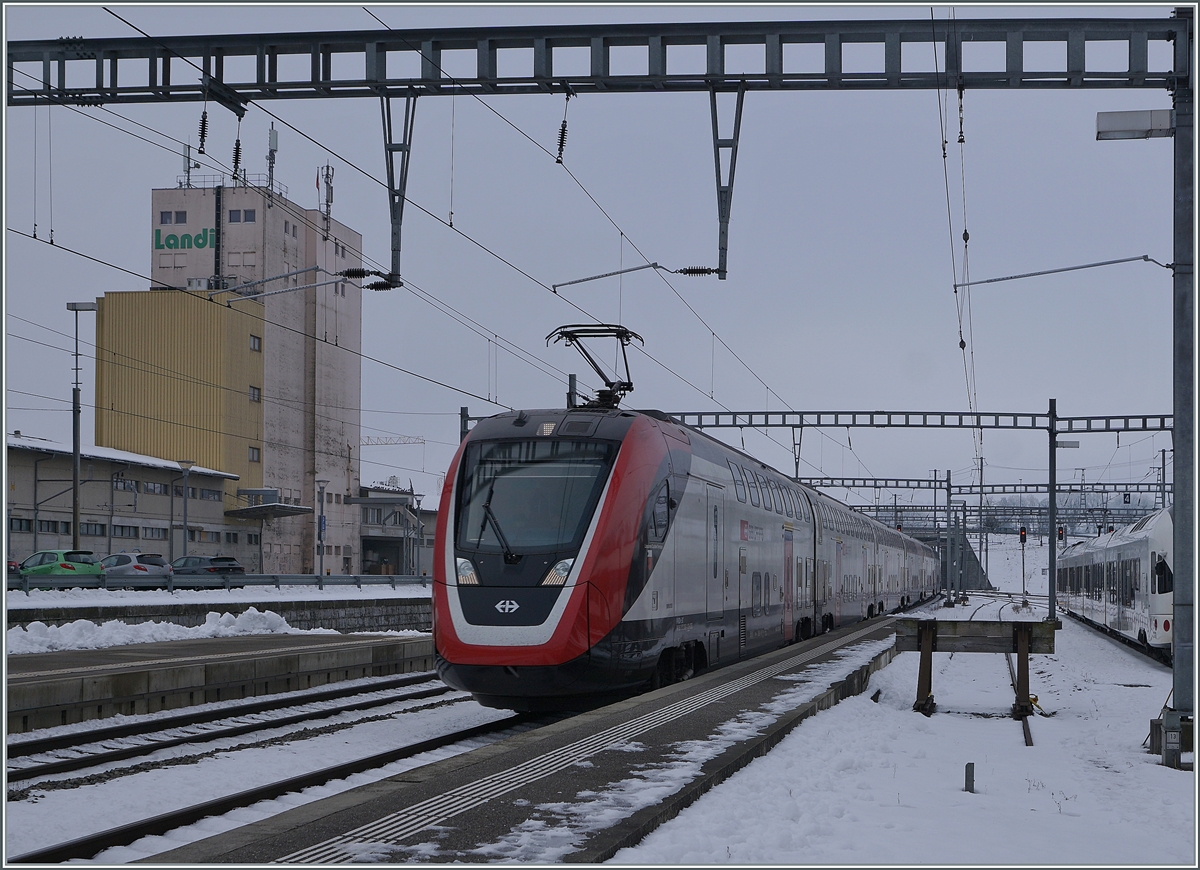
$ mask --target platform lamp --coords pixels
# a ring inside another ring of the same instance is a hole
[[[75,313],[74,373],[72,414],[73,430],[72,495],[72,548],[78,550],[80,546],[80,449],[80,423],[81,415],[78,312],[83,311],[97,312],[96,302],[68,302],[66,309]]]
[[[318,479],[315,482],[319,489],[319,498],[320,506],[317,535],[318,547],[318,574],[323,577],[324,575],[324,545],[326,524],[324,504],[325,506],[325,491],[330,481],[326,479]]]
[[[191,460],[178,460],[177,462],[183,473],[183,516],[182,555],[187,556],[188,530],[189,473],[195,462]]]

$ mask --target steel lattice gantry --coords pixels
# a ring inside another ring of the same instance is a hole
[[[250,100],[371,97],[381,100],[392,227],[392,284],[398,282],[400,238],[416,97],[433,94],[505,94],[709,91],[718,213],[718,277],[726,278],[729,225],[743,104],[746,91],[921,88],[1143,88],[1175,90],[1191,81],[1189,59],[1178,47],[1189,44],[1190,18],[1128,18],[743,22],[391,30],[15,41],[8,43],[8,105],[119,103],[216,100],[241,115]],[[1005,45],[1005,68],[988,71],[963,69],[963,44],[998,43]],[[1126,43],[1128,60],[1124,70],[1087,70],[1087,42]],[[1026,68],[1025,43],[1064,43],[1066,64],[1062,71]],[[843,45],[880,44],[883,67],[870,73],[843,70]],[[762,64],[754,71],[726,69],[727,47],[761,46]],[[932,57],[921,45],[944,47],[941,71],[905,70],[905,45],[919,58]],[[645,48],[645,65],[637,70],[613,69],[612,49]],[[445,52],[474,54],[473,76],[450,76],[442,63]],[[717,92],[736,92],[731,135],[722,136]],[[521,74],[500,76],[500,52],[524,52],[531,61]],[[1172,43],[1172,62],[1164,68],[1150,68],[1151,43]],[[687,63],[671,50],[685,45],[705,48],[702,69]],[[404,98],[402,135],[393,132],[390,100]],[[586,71],[562,58],[555,53],[583,49],[587,55]],[[280,78],[280,60],[306,74]]]
[[[1173,397],[1176,500],[1174,513],[1176,576],[1194,579],[1194,82],[1194,8],[1179,7],[1167,18],[1088,18],[739,22],[434,29],[11,41],[7,45],[7,105],[196,102],[210,98],[241,114],[249,100],[370,97],[381,100],[392,224],[392,282],[398,281],[401,225],[416,98],[433,94],[710,92],[719,226],[718,276],[725,278],[728,230],[741,107],[746,91],[814,90],[1147,88],[1168,90],[1172,97],[1174,167],[1173,230]],[[1166,732],[1178,736],[1181,715],[1192,716],[1193,583],[1176,583],[1174,708],[1167,713]],[[1097,71],[1086,68],[1088,42],[1126,43],[1128,61],[1123,70]],[[963,46],[970,43],[1004,44],[1004,69],[977,71],[963,68]],[[846,72],[842,48],[850,44],[882,45],[883,68],[868,72]],[[1025,43],[1064,43],[1065,69],[1027,69]],[[906,70],[904,46],[926,43],[916,54],[930,57],[929,46],[943,47],[943,69],[937,73]],[[727,70],[726,48],[746,45],[762,47],[761,71]],[[448,76],[441,60],[447,51],[475,52],[474,76]],[[645,68],[614,71],[612,48],[645,46]],[[500,51],[532,52],[532,62],[524,74],[499,76]],[[720,136],[718,92],[737,92],[732,137]],[[705,46],[703,70],[677,68],[675,46]],[[566,69],[555,60],[557,51],[583,48],[588,56],[586,72]],[[292,80],[280,80],[280,59],[300,55],[305,73]],[[390,99],[404,98],[403,131],[398,141],[391,131]],[[1152,70],[1150,45],[1168,43],[1170,66]],[[85,84],[73,87],[69,68],[81,68]],[[122,84],[121,71],[132,66],[138,82]],[[1052,479],[1057,428],[1050,427]],[[248,59],[247,74],[232,74],[244,61]],[[808,67],[808,49],[816,54],[816,63]]]
[[[945,479],[922,478],[865,478],[843,477],[793,477],[797,483],[816,488],[865,489],[893,489],[946,490]],[[1082,485],[1058,485],[1057,493],[1158,493],[1164,488],[1158,483],[1141,482],[1119,483],[1098,483]],[[984,495],[1043,494],[1048,492],[1048,485],[1044,483],[986,484],[982,489]],[[978,484],[952,485],[950,489],[952,496],[979,495],[981,488]],[[1168,483],[1165,487],[1166,491],[1172,491],[1172,485]]]

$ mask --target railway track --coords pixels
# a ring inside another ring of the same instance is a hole
[[[128,845],[146,836],[160,835],[210,816],[219,815],[260,802],[384,766],[400,760],[476,738],[497,735],[516,729],[524,730],[554,721],[562,717],[518,714],[499,720],[458,730],[433,738],[225,796],[9,858],[13,864],[53,863],[90,858],[109,848]]]
[[[399,702],[437,697],[453,692],[430,672],[353,687],[346,687],[264,700],[170,717],[161,717],[105,728],[10,743],[8,747],[7,781],[11,783],[27,781],[149,755],[166,748],[203,743],[332,717],[343,713],[363,711]],[[348,698],[340,704],[329,702]]]

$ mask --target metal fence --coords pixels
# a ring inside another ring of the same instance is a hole
[[[327,587],[355,587],[387,585],[391,587],[418,585],[429,588],[432,581],[429,576],[397,575],[317,575],[312,574],[230,575],[188,575],[169,578],[107,578],[96,576],[87,578],[53,575],[18,576],[10,574],[7,579],[7,590],[27,593],[31,590],[98,589],[165,589],[170,592],[186,589],[225,589],[260,586],[279,588],[283,586],[314,586],[322,590]]]

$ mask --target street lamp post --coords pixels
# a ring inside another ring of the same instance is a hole
[[[71,302],[66,304],[67,310],[75,312],[74,376],[72,416],[73,426],[72,500],[72,549],[80,549],[80,426],[81,414],[78,315],[80,311],[97,311],[96,302]]]
[[[188,528],[189,475],[191,469],[195,463],[191,460],[178,460],[177,463],[180,467],[183,473],[183,519],[182,556],[187,556]]]
[[[324,479],[319,479],[315,481],[319,489],[319,498],[320,506],[317,535],[318,546],[317,544],[319,565],[318,575],[324,576],[324,545],[326,524],[324,504],[325,506],[325,488],[331,481]]]
[[[416,576],[420,576],[420,554],[423,543],[423,526],[420,507],[423,496],[418,495],[415,500],[417,511],[417,527],[418,535],[416,553],[416,568],[415,572]]]

